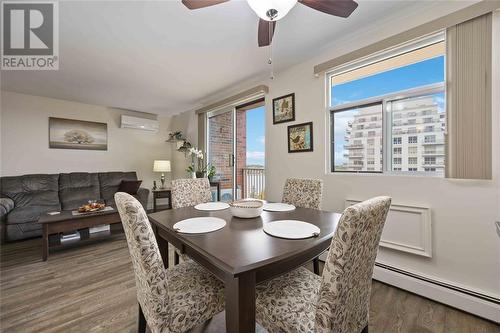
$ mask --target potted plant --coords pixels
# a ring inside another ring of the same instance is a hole
[[[215,166],[214,166],[210,164],[208,164],[207,174],[207,178],[208,176],[210,182],[212,182],[213,178],[216,174],[216,170]]]
[[[204,163],[204,155],[202,151],[195,148],[192,148],[188,149],[188,155],[191,156],[191,165],[185,170],[193,176],[193,178],[201,178],[205,177],[206,172],[209,167],[209,165]]]

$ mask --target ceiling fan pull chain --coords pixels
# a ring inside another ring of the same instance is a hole
[[[274,71],[273,58],[272,47],[272,43],[270,43],[269,46],[269,56],[268,63],[270,66],[270,79],[273,80],[274,78]],[[273,22],[271,21],[269,21],[269,30],[268,28],[269,36],[269,40],[270,42],[274,32],[273,29]]]

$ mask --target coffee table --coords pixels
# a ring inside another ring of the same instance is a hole
[[[38,221],[42,226],[43,233],[42,240],[42,260],[47,262],[49,251],[49,235],[57,233],[73,231],[80,229],[92,227],[99,225],[121,223],[121,219],[115,207],[113,210],[110,210],[79,215],[73,215],[71,211],[61,211],[60,214],[53,215],[45,214],[41,215]]]

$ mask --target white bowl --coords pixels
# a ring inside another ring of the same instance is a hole
[[[231,214],[236,217],[243,218],[255,218],[261,215],[263,208],[263,202],[256,200],[241,200],[239,201],[229,202]]]

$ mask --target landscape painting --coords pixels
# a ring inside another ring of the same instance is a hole
[[[107,124],[95,122],[49,117],[49,148],[64,149],[97,150],[107,150]]]
[[[295,93],[290,94],[273,99],[273,124],[276,124],[285,122],[294,121],[295,119]]]
[[[300,124],[288,126],[288,153],[300,152],[304,152],[313,151],[313,122]]]

